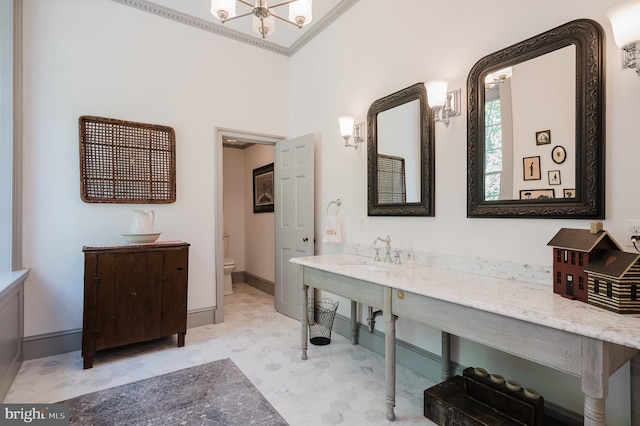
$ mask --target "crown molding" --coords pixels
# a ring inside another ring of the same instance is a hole
[[[330,25],[334,21],[349,9],[354,4],[359,0],[343,0],[336,6],[324,17],[314,25],[299,39],[289,48],[284,47],[267,41],[249,36],[245,34],[228,28],[151,2],[144,0],[111,0],[130,7],[187,25],[260,48],[275,53],[290,57],[298,51]]]
[[[318,35],[343,14],[356,3],[359,1],[357,0],[343,0],[335,6],[332,10],[313,26],[300,38],[295,42],[292,45],[288,50],[288,56],[292,56],[310,41]]]

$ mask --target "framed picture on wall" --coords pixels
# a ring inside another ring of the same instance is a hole
[[[548,177],[549,185],[560,185],[561,183],[560,170],[551,170],[553,171],[548,171]]]
[[[564,189],[563,190],[563,197],[566,198],[575,198],[575,189],[573,188],[566,188]]]
[[[254,213],[274,212],[274,164],[272,163],[253,170],[253,196],[254,204],[253,209]]]
[[[551,199],[555,198],[555,194],[554,189],[532,189],[530,190],[520,190],[520,199],[526,200],[541,199]]]
[[[543,145],[550,144],[551,142],[551,135],[550,130],[543,130],[545,131],[540,131],[536,132],[536,144],[539,145]]]
[[[525,181],[532,180],[541,180],[540,160],[540,156],[535,156],[533,157],[525,157],[523,160],[523,178]]]
[[[566,157],[566,152],[564,148],[562,146],[558,145],[559,146],[555,146],[552,150],[552,158],[554,162],[558,164],[562,164],[565,161]]]

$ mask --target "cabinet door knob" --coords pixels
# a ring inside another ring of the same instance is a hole
[[[131,295],[135,297],[136,295],[137,297],[137,292],[132,292],[132,294]]]
[[[303,240],[303,242],[308,242],[308,238],[306,237],[304,237]]]

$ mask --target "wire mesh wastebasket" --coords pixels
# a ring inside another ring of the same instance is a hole
[[[331,339],[331,330],[338,306],[338,302],[334,302],[333,300],[326,298],[309,302],[308,311],[308,319],[310,343],[317,345],[326,345],[330,343]]]

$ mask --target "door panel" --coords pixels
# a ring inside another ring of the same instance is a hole
[[[275,306],[277,311],[300,320],[301,310],[301,290],[299,286],[297,265],[288,262],[293,257],[314,255],[314,147],[312,134],[277,143],[275,147],[274,174],[275,184],[276,258]]]

